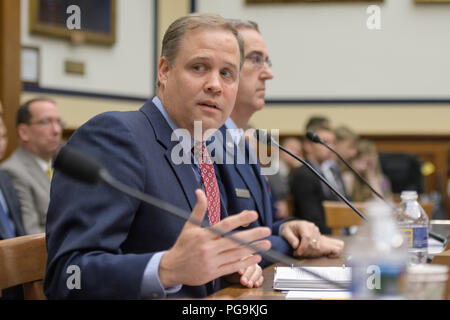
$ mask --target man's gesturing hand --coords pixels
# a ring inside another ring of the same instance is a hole
[[[243,247],[231,240],[220,236],[208,230],[188,221],[183,228],[174,246],[162,256],[159,268],[159,277],[162,284],[166,288],[179,284],[183,284],[195,286],[204,284],[219,277],[242,270],[261,261],[261,256],[254,254],[253,250]],[[267,240],[258,240],[269,236],[272,231],[264,226],[234,233],[233,235],[243,241],[248,242],[257,241],[252,244],[257,247],[259,252],[270,249],[271,243]],[[246,211],[242,213],[225,218],[214,226],[224,232],[229,232],[243,225],[247,225],[257,219],[257,213],[253,211]],[[202,222],[208,205],[204,192],[196,189],[197,203],[191,214],[192,218]]]

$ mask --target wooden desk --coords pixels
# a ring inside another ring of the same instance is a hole
[[[263,270],[264,281],[262,287],[249,289],[250,288],[245,288],[239,284],[235,284],[219,291],[210,296],[210,298],[217,298],[230,297],[234,299],[257,300],[284,300],[286,294],[279,291],[275,291],[272,287],[273,283],[274,269],[277,266],[283,266],[280,264],[275,264],[268,267]],[[342,257],[336,259],[326,258],[304,259],[298,261],[304,266],[342,266],[346,260]]]

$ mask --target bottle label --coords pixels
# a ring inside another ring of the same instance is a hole
[[[410,248],[419,249],[427,248],[428,246],[428,231],[426,227],[414,227],[412,228],[400,228],[401,233],[402,232],[406,242]]]

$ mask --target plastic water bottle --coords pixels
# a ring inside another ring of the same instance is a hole
[[[366,205],[365,210],[367,221],[360,227],[347,247],[348,263],[352,269],[352,282],[351,287],[352,299],[402,299],[402,293],[401,278],[406,270],[408,259],[408,253],[402,236],[397,227],[392,209],[388,205],[378,202],[371,202]]]
[[[427,262],[428,248],[428,223],[429,223],[427,214],[417,201],[418,195],[416,191],[403,191],[401,194],[401,203],[397,210],[396,219],[400,230],[405,238],[409,248],[410,262],[411,265],[426,263]]]

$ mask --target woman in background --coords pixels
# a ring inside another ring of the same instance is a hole
[[[357,143],[357,153],[351,162],[354,169],[379,193],[388,200],[392,197],[391,190],[391,185],[389,180],[383,173],[380,165],[377,151],[375,145],[372,141],[365,139],[359,139]],[[343,173],[343,179],[347,189],[347,194],[351,195],[352,201],[361,202],[372,200],[376,197],[367,185],[361,182],[359,178],[355,176],[352,172],[348,171]]]

